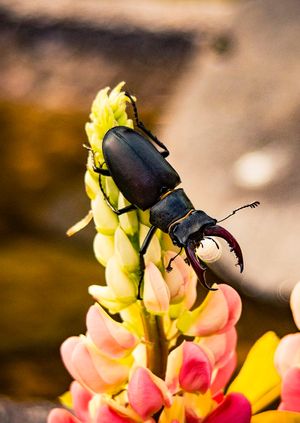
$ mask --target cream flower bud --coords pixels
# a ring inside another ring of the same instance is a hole
[[[96,300],[112,314],[115,314],[119,312],[123,309],[127,307],[131,304],[133,300],[132,298],[128,298],[126,303],[125,298],[119,299],[117,298],[114,292],[110,287],[106,286],[95,285],[91,285],[88,289],[89,294]]]
[[[162,314],[168,311],[169,307],[170,295],[170,291],[163,278],[161,273],[157,267],[153,263],[149,263],[146,267],[145,271],[144,280],[144,292],[143,296],[144,304],[146,308],[150,313],[155,314]]]
[[[118,227],[118,219],[116,215],[109,207],[106,203],[102,194],[103,193],[99,193],[96,197],[91,203],[93,214],[94,219],[97,230],[98,231],[106,235],[112,235]]]
[[[100,192],[99,182],[98,179],[98,175],[97,175],[93,172],[89,170],[87,170],[85,174],[84,180],[85,184],[86,192],[88,196],[93,201]]]
[[[124,271],[120,265],[116,256],[112,256],[108,261],[105,273],[107,284],[113,291],[118,299],[121,301],[129,302],[130,303],[136,300],[137,291],[135,282]]]
[[[145,255],[144,256],[144,260],[146,265],[151,262],[157,265],[159,265],[161,261],[161,249],[159,240],[156,234],[152,237],[152,238],[149,246]],[[142,246],[144,240],[149,230],[149,227],[145,225],[141,224],[140,225],[140,246]]]
[[[121,227],[127,235],[132,236],[138,231],[138,225],[137,212],[133,210],[127,213],[125,213],[119,216],[120,225]],[[119,193],[118,204],[118,209],[121,209],[128,206],[130,204],[121,193]]]
[[[115,244],[115,255],[118,262],[120,266],[124,269],[129,272],[133,272],[138,270],[139,266],[139,257],[137,252],[132,245],[129,239],[123,230],[119,226],[115,232],[114,238]]]
[[[104,267],[106,266],[109,259],[113,256],[114,252],[114,237],[109,235],[105,235],[99,232],[100,233],[97,233],[94,239],[93,245],[94,253],[96,258]]]

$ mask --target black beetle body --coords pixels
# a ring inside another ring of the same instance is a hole
[[[181,182],[178,174],[151,143],[137,132],[127,127],[122,126],[118,126],[109,130],[105,135],[102,148],[105,161],[108,169],[117,186],[127,200],[132,204],[143,210],[149,209],[159,200],[160,196],[168,191],[173,189]]]
[[[145,210],[150,209],[150,220],[151,226],[140,250],[140,265],[142,273],[138,289],[138,298],[140,298],[140,291],[143,274],[145,268],[144,255],[157,228],[170,235],[174,245],[185,249],[188,263],[193,267],[201,283],[209,289],[205,280],[206,265],[196,254],[196,249],[200,244],[204,237],[217,236],[225,239],[236,256],[241,272],[243,268],[243,256],[239,245],[233,236],[228,231],[217,224],[217,220],[207,215],[204,211],[196,210],[182,188],[176,189],[180,182],[180,178],[176,171],[165,159],[169,153],[165,145],[154,136],[139,120],[135,103],[131,96],[127,93],[134,109],[136,125],[142,131],[155,143],[164,150],[161,152],[147,139],[135,130],[122,126],[117,126],[111,129],[105,134],[102,147],[106,168],[103,168],[104,163],[99,167],[94,166],[94,171],[99,173],[99,183],[105,199],[110,208],[119,215],[138,208]],[[117,186],[124,196],[131,204],[117,211],[110,202],[102,186],[101,175],[112,177]],[[260,203],[254,202],[235,210],[228,216],[224,220],[239,210],[246,207],[255,207]],[[170,260],[167,270],[171,270]]]

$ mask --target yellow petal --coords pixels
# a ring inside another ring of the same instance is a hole
[[[267,332],[254,344],[249,353],[239,374],[229,387],[228,392],[239,392],[245,395],[252,405],[252,412],[255,413],[276,399],[280,393],[280,389],[281,379],[275,368],[274,361],[274,354],[280,340],[274,332]]]
[[[60,395],[59,397],[59,401],[63,406],[67,408],[72,409],[73,405],[73,403],[72,396],[70,391],[66,391],[66,392]]]
[[[267,411],[259,414],[252,417],[251,422],[252,423],[300,423],[300,413],[295,412],[283,411],[271,410],[273,411]]]
[[[169,423],[175,421],[179,423],[184,423],[185,421],[185,416],[184,401],[183,397],[175,396],[173,399],[172,405],[169,408],[165,407],[164,408],[159,418],[158,422],[161,423]]]

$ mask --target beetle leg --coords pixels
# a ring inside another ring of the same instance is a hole
[[[144,275],[145,265],[144,255],[146,254],[148,248],[157,228],[156,226],[151,226],[143,241],[142,245],[139,252],[139,256],[140,268],[141,275],[139,280],[138,289],[138,294],[137,298],[141,300],[141,287]]]
[[[131,211],[135,210],[136,208],[137,207],[132,204],[120,209],[115,208],[113,204],[111,203],[109,198],[104,190],[102,183],[101,177],[102,173],[99,172],[99,186],[100,188],[106,203],[114,213],[118,215],[118,216]]]
[[[230,247],[231,251],[233,251],[235,254],[238,261],[237,264],[240,268],[240,272],[242,272],[244,267],[243,257],[241,249],[238,243],[231,233],[224,228],[218,225],[213,225],[215,226],[208,226],[204,228],[203,235],[206,236],[214,236],[219,237],[223,239],[227,242]]]
[[[182,251],[183,247],[181,247],[179,252],[173,257],[170,259],[166,268],[167,273],[168,272],[172,271],[172,269],[173,269],[171,265],[172,261],[174,261],[178,255],[180,255]]]
[[[212,288],[207,284],[205,276],[206,270],[207,268],[204,262],[201,260],[199,258],[196,254],[195,250],[197,246],[195,242],[192,240],[188,240],[187,244],[185,248],[185,249],[187,256],[189,262],[193,268],[200,282],[203,286],[209,290],[214,291],[217,289],[213,288]]]
[[[132,97],[129,92],[126,91],[125,94],[130,100],[133,108],[135,122],[137,127],[143,132],[154,142],[160,147],[164,150],[160,153],[163,157],[167,157],[169,155],[169,151],[165,145],[148,129],[145,126],[142,121],[139,120],[138,112],[137,110],[136,103]]]

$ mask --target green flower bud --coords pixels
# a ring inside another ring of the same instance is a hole
[[[113,256],[114,252],[114,238],[113,236],[105,235],[99,232],[100,233],[97,233],[94,239],[93,245],[94,253],[96,258],[104,267],[106,266],[109,259]]]
[[[105,275],[106,275],[107,286],[112,289],[117,299],[122,302],[131,303],[136,301],[137,292],[136,285],[135,281],[129,277],[127,273],[123,269],[119,263],[116,256],[112,256],[109,260],[107,264]]]
[[[114,238],[115,244],[115,255],[118,262],[121,267],[128,272],[133,272],[138,270],[139,266],[139,256],[137,252],[132,245],[129,239],[123,230],[119,226],[116,230]]]
[[[147,210],[143,211],[139,209],[138,210],[138,214],[140,222],[145,225],[150,226],[150,221],[149,223],[150,215],[150,210]]]
[[[169,235],[170,234],[162,233],[160,241],[161,243],[161,247],[163,251],[170,251],[170,250],[175,252],[178,253],[180,249],[176,246],[173,243]]]
[[[110,203],[114,205],[115,207],[118,203],[119,194],[119,190],[117,187],[115,183],[111,177],[106,177],[102,179],[105,192],[109,199]]]
[[[121,227],[127,235],[132,236],[138,231],[138,222],[137,215],[136,211],[131,211],[128,213],[123,213],[125,214],[119,216],[120,225]],[[120,209],[126,207],[126,206],[131,205],[130,204],[121,193],[119,194],[118,207]]]
[[[106,203],[102,193],[99,193],[96,197],[91,203],[94,219],[95,224],[98,231],[106,235],[112,235],[115,231],[118,226],[118,219],[116,215],[109,207]]]
[[[124,322],[124,326],[139,337],[141,338],[144,334],[143,322],[141,317],[139,304],[136,301],[135,303],[124,309],[119,313],[121,317]]]

